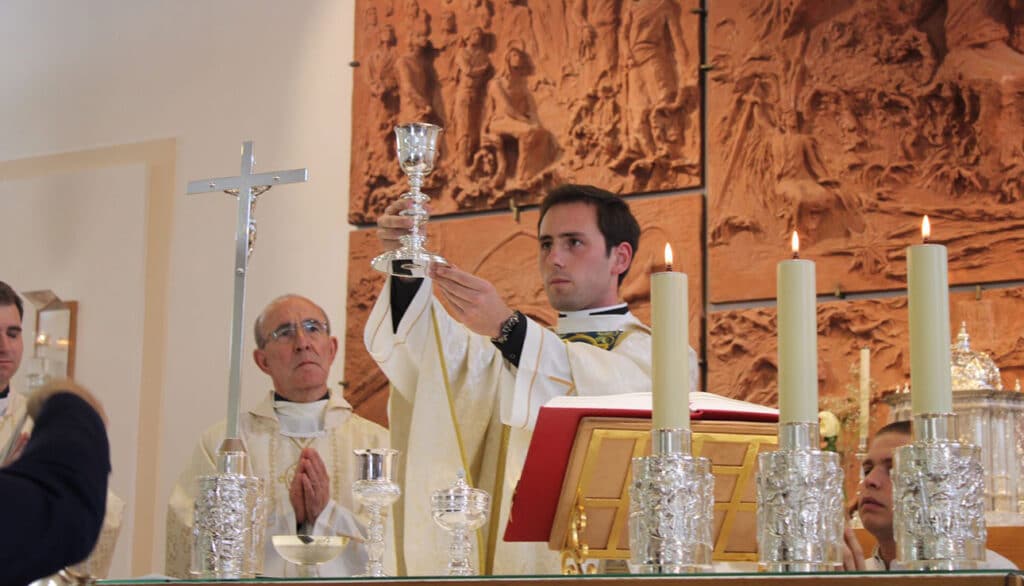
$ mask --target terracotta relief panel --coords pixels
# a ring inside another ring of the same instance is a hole
[[[910,366],[906,296],[878,299],[818,303],[818,376],[820,408],[836,412],[843,421],[857,415],[859,349],[865,346],[871,348],[871,378],[872,384],[870,432],[888,422],[889,410],[881,398],[883,393],[910,382]],[[708,390],[747,401],[773,406],[778,404],[775,307],[710,312],[708,319]],[[974,293],[957,293],[950,296],[950,334],[954,338],[961,322],[967,323],[972,349],[987,352],[1000,370],[1005,389],[1013,389],[1017,378],[1024,378],[1024,288],[985,291],[978,300]],[[840,447],[851,453],[856,445],[856,425],[849,424]]]
[[[698,85],[700,16],[692,11],[701,5],[697,0],[356,0],[353,138],[349,222],[371,224],[384,206],[408,188],[394,156],[393,127],[399,123],[425,121],[445,126],[439,164],[424,188],[435,198],[433,212],[439,214],[494,209],[535,202],[546,187],[563,182],[588,182],[622,193],[663,191],[702,184],[701,105]]]
[[[517,223],[511,214],[492,215],[438,222],[429,225],[429,247],[456,265],[492,282],[510,305],[544,324],[554,324],[557,314],[548,304],[537,268],[537,210],[531,210],[522,214]],[[664,244],[671,243],[675,256],[674,269],[686,271],[689,277],[690,342],[700,356],[703,318],[701,235],[702,201],[701,196],[670,196],[630,200],[630,205],[641,226],[640,244],[631,269],[619,290],[639,319],[650,324],[649,283],[651,272],[664,270]],[[353,231],[350,236],[349,289],[345,343],[345,361],[346,397],[361,415],[382,423],[386,421],[387,381],[365,350],[362,339],[364,325],[384,281],[384,275],[371,269],[370,261],[379,251],[374,230]]]
[[[909,329],[906,296],[889,298],[822,303],[818,304],[818,363],[820,408],[831,410],[847,423],[839,447],[851,453],[856,447],[859,349],[864,346],[871,348],[872,409],[871,434],[888,421],[888,408],[881,398],[883,393],[909,383]],[[777,369],[776,310],[772,307],[709,313],[708,319],[707,354],[708,391],[772,406],[777,406]],[[1012,390],[1017,378],[1024,378],[1024,288],[984,291],[979,299],[972,293],[951,294],[951,344],[961,322],[966,322],[973,350],[987,352],[1000,368],[1004,387]]]
[[[712,302],[771,298],[774,264],[788,253],[788,235],[795,228],[801,233],[805,257],[818,261],[818,287],[820,293],[897,289],[905,286],[905,246],[918,242],[921,214],[931,216],[934,241],[949,245],[951,283],[993,282],[1024,277],[1024,176],[1024,4],[975,0],[926,0],[906,3],[883,0],[816,2],[717,0],[708,4],[709,59],[714,68],[709,74],[709,211],[708,248]]]
[[[872,354],[871,371],[877,394],[909,382],[909,331],[906,296],[888,298],[818,303],[819,388],[821,397],[842,396],[857,384],[857,377],[851,373],[851,365],[858,364],[860,347],[870,347]],[[709,391],[767,405],[777,405],[776,311],[773,307],[709,313],[708,317],[707,362]],[[1024,378],[1024,288],[984,291],[979,301],[972,292],[951,294],[951,345],[961,322],[966,322],[971,338],[972,349],[987,352],[1001,369],[1004,387],[1011,390],[1017,378]]]

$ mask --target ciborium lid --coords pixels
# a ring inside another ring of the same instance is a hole
[[[472,487],[466,482],[463,471],[459,471],[456,480],[447,488],[433,491],[431,501],[434,521],[446,529],[452,529],[454,524],[463,528],[473,529],[482,525],[489,511],[490,497],[486,491]]]
[[[993,390],[1002,390],[1000,371],[988,354],[984,352],[971,350],[966,324],[962,322],[956,341],[951,347],[951,369],[952,387],[954,391]]]

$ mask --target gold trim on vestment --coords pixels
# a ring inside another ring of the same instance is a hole
[[[434,306],[431,302],[430,308],[435,340],[441,372],[451,418],[466,482],[475,489],[478,485],[473,481],[454,405],[454,398],[449,379],[448,371],[444,355],[439,326]],[[478,543],[482,546],[478,547],[479,567],[484,567],[489,556],[488,552],[482,551],[486,548],[482,528],[477,530]],[[492,517],[492,524],[498,523]]]
[[[484,575],[492,575],[496,556],[496,547],[499,529],[505,474],[505,469],[510,438],[510,426],[503,424],[495,475],[494,494],[492,500],[492,521],[490,525],[487,546],[487,553],[484,568]],[[497,506],[496,518],[494,511]]]

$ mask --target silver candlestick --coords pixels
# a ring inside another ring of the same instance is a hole
[[[897,550],[896,564],[899,568],[924,571],[974,569],[984,560],[987,535],[984,511],[984,477],[980,447],[956,442],[955,415],[951,413],[914,415],[913,420],[914,442],[899,448],[894,452],[893,483],[893,524]]]
[[[262,574],[266,523],[266,500],[262,478],[245,475],[246,453],[242,439],[226,439],[221,446],[218,473],[198,477],[198,493],[194,503],[191,573],[197,577],[211,579],[228,579],[249,578]]]
[[[689,429],[655,429],[651,431],[652,443],[652,455],[633,459],[633,477],[630,489],[629,527],[630,537],[630,572],[640,574],[673,574],[711,571],[713,549],[712,526],[714,511],[714,478],[708,458],[691,456]]]
[[[490,506],[490,497],[486,491],[473,488],[466,483],[464,473],[460,471],[456,480],[449,488],[437,490],[432,495],[431,501],[433,521],[450,533],[449,558],[447,569],[448,575],[470,576],[477,574],[471,562],[472,544],[469,536],[471,532],[483,526],[486,522]]]
[[[354,499],[366,507],[369,516],[368,537],[366,543],[368,557],[367,570],[363,577],[386,577],[383,567],[383,560],[385,549],[384,537],[387,508],[401,497],[401,489],[394,478],[394,467],[398,454],[397,449],[379,449],[358,449],[353,451],[357,457],[358,477],[352,488]]]
[[[433,171],[437,154],[438,141],[443,129],[435,125],[424,123],[401,124],[395,128],[398,158],[403,172],[407,175],[411,190],[400,197],[413,203],[399,214],[412,218],[413,224],[408,234],[400,236],[401,248],[386,252],[372,259],[372,265],[376,270],[396,276],[424,277],[429,263],[448,264],[444,258],[425,250],[425,244],[427,239],[426,226],[429,214],[423,205],[431,199],[421,190],[425,177]]]
[[[837,453],[818,450],[818,423],[785,423],[779,425],[779,450],[758,454],[758,470],[756,476],[757,498],[757,530],[759,549],[759,564],[762,570],[770,572],[809,572],[832,571],[842,568],[844,520],[843,507],[843,471]]]

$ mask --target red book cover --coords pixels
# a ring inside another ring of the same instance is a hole
[[[648,392],[628,395],[572,397],[557,398],[540,409],[523,470],[513,497],[509,520],[504,536],[504,541],[548,542],[565,474],[580,420],[588,416],[608,417],[651,418],[651,396]],[[776,409],[705,393],[690,393],[691,420],[708,420],[778,422],[778,413]]]

